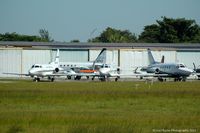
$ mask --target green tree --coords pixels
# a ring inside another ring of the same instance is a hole
[[[149,42],[153,43],[157,42],[164,43],[172,43],[191,42],[199,42],[200,34],[200,29],[199,25],[196,24],[195,20],[187,20],[184,18],[173,19],[173,18],[162,17],[162,20],[156,20],[157,24],[153,24],[151,25],[145,26],[144,30],[139,37],[139,41],[142,42]]]
[[[159,42],[160,28],[158,25],[154,24],[150,25],[145,26],[144,30],[139,37],[139,41],[143,42],[152,43],[158,43]]]
[[[17,34],[16,32],[10,33],[0,34],[0,41],[28,41],[33,42],[31,41],[40,42],[47,42],[52,41],[47,30],[41,30],[39,31],[40,35],[41,36],[32,35],[34,36],[29,35],[25,35]]]
[[[131,31],[125,30],[123,31],[108,27],[105,31],[102,32],[104,33],[99,34],[101,35],[92,39],[89,39],[88,42],[97,42],[112,43],[127,43],[136,42],[137,40],[136,36],[130,32]]]
[[[81,42],[77,39],[73,39],[75,40],[72,40],[69,42],[73,43],[77,43]]]
[[[48,30],[42,29],[39,30],[40,37],[41,37],[43,41],[46,41],[49,42],[54,40],[51,40],[51,38],[49,34]]]
[[[15,32],[11,33],[0,34],[0,41],[42,41],[41,37],[37,36],[22,35],[18,34]]]

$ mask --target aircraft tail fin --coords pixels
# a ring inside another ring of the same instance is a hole
[[[148,59],[150,64],[155,64],[156,63],[150,49],[148,47]]]
[[[100,63],[105,63],[106,61],[106,48],[103,48],[97,57],[95,61],[95,62]]]
[[[161,61],[161,63],[164,63],[165,56],[163,54]]]
[[[55,58],[55,62],[54,60],[55,64],[59,64],[59,49],[57,49],[56,57]]]
[[[102,64],[106,62],[106,48],[103,48],[95,60],[94,59],[93,66],[93,70],[95,67],[95,63],[102,63]]]

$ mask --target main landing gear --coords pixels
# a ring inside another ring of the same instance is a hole
[[[166,78],[158,77],[158,81],[162,82],[166,81]]]
[[[32,80],[35,82],[39,82],[40,80],[40,78],[36,77]]]
[[[55,78],[53,77],[48,77],[49,81],[54,82]]]
[[[186,82],[184,81],[186,81],[186,77],[177,77],[179,78],[174,78],[174,80],[175,82],[180,81]]]
[[[81,76],[75,76],[74,80],[80,80],[81,78]]]

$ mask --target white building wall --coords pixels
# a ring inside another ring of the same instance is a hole
[[[162,58],[163,54],[165,58],[164,61],[166,63],[178,62],[177,61],[177,55],[176,51],[168,51],[160,50],[158,51],[152,51],[152,54],[155,60],[155,61],[160,62]]]
[[[0,77],[16,77],[16,75],[12,75],[4,74],[2,73],[22,73],[22,68],[21,70],[22,63],[21,56],[22,58],[21,54],[22,56],[22,50],[20,49],[0,49]]]
[[[179,63],[183,63],[188,67],[192,69],[194,68],[193,64],[194,62],[197,68],[199,66],[200,68],[199,64],[200,66],[200,52],[191,52],[188,51],[184,52],[177,52],[177,60]]]
[[[89,50],[89,61],[94,61],[97,57],[101,51],[102,50]]]
[[[138,67],[146,66],[148,64],[147,61],[147,51],[143,50],[127,49],[125,50],[120,50],[120,69],[122,74],[132,74],[134,69],[136,69]]]
[[[0,48],[0,77],[16,77],[16,75],[7,75],[1,73],[27,73],[31,66],[36,63],[43,64],[49,63],[51,61],[55,59],[56,51],[57,50],[25,50],[18,48],[5,48],[7,49],[2,48],[1,50]],[[121,49],[120,51],[120,55],[118,55],[118,50],[112,50],[108,49],[106,53],[106,63],[111,64],[112,62],[116,66],[120,65],[121,73],[132,74],[134,69],[137,67],[147,66],[149,64],[147,50],[145,49]],[[189,67],[189,68],[193,68],[193,61],[198,67],[200,64],[200,52],[188,51],[180,51],[176,52],[175,50],[167,50],[169,51],[162,50],[158,50],[156,51],[152,51],[153,57],[154,55],[155,60],[160,62],[163,54],[165,57],[165,61],[166,63],[175,62],[183,63]],[[63,62],[87,62],[88,60],[88,50],[60,50],[60,61]],[[89,50],[89,59],[90,61],[94,61],[99,54],[101,50]],[[120,61],[118,64],[118,56],[120,56]]]
[[[61,49],[60,52],[60,62],[87,62],[88,60],[88,50],[65,50]],[[54,50],[52,52],[52,61],[54,60],[56,56],[56,52],[58,51]]]
[[[106,50],[106,63],[109,64],[113,63],[114,65],[118,65],[118,50]],[[94,61],[100,53],[102,51],[100,50],[90,50],[89,53],[90,51],[89,56],[90,54],[89,58],[89,61]]]
[[[34,63],[35,64],[48,64],[51,60],[50,52],[51,54],[50,50],[23,50],[22,55],[22,73],[28,73],[28,71]]]
[[[106,54],[107,58],[106,56],[106,63],[111,64],[112,64],[117,67],[118,65],[118,51],[116,50],[108,50]]]

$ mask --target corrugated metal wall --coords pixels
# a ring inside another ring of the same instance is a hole
[[[188,67],[193,69],[194,68],[193,64],[194,62],[197,68],[200,64],[200,52],[196,52],[186,51],[185,52],[183,51],[181,52],[177,52],[177,61],[181,63],[183,63]]]
[[[75,50],[77,49],[71,50],[65,50],[61,49],[60,52],[60,62],[87,62],[88,60],[88,50],[83,50],[79,49]],[[56,50],[53,50],[52,53],[52,62],[55,58],[56,54]]]
[[[37,63],[38,64],[45,64],[50,62],[51,61],[50,50],[32,50],[14,49],[0,49],[0,77],[18,77],[17,75],[3,74],[1,73],[14,73],[23,74],[27,74],[29,69],[30,69],[32,65]]]
[[[22,73],[27,73],[29,69],[30,69],[33,64],[48,64],[51,60],[50,56],[51,57],[50,53],[51,55],[51,51],[49,50],[23,50],[22,55]]]
[[[94,61],[97,57],[101,51],[102,50],[89,50],[89,61]]]
[[[22,65],[22,60],[21,56],[22,54],[22,50],[20,49],[0,49],[0,77],[8,77],[6,76],[12,77],[16,77],[15,75],[11,75],[3,74],[1,73],[21,73],[22,71],[21,67]]]
[[[31,66],[36,63],[43,64],[49,63],[51,61],[55,59],[56,51],[57,50],[29,50],[17,48],[15,49],[6,48],[2,48],[1,50],[0,48],[0,77],[17,77],[13,75],[6,75],[2,74],[3,72],[14,73],[27,73]],[[118,50],[107,50],[106,55],[106,63],[110,64],[114,62],[114,65],[118,66],[118,64],[120,64],[120,68],[122,71],[122,73],[132,73],[135,68],[138,67],[146,66],[150,63],[148,63],[148,59],[147,50],[145,49],[121,49],[118,55]],[[160,50],[156,51],[152,51],[152,53],[156,61],[160,61],[163,54],[165,57],[165,61],[166,63],[175,62],[181,62],[187,65],[188,67],[193,68],[193,61],[198,67],[200,64],[200,52],[188,51],[178,51],[178,52],[170,50],[167,51],[163,50]],[[60,50],[60,61],[63,62],[81,62],[94,61],[99,54],[101,50],[85,50],[77,49],[75,50]],[[119,63],[118,61],[119,58]]]
[[[125,74],[129,74],[133,73],[133,71],[136,67],[140,67],[145,66],[148,64],[147,61],[147,51],[141,50],[129,49],[125,49],[127,50],[120,50],[120,69],[122,70],[121,73]]]
[[[112,64],[118,65],[118,50],[106,50],[106,63],[109,64],[114,63]],[[90,50],[89,53],[90,51],[89,56],[90,54],[89,58],[89,61],[94,61],[100,53],[102,51],[100,50]]]
[[[158,51],[152,51],[152,54],[155,60],[156,61],[160,62],[163,55],[164,55],[165,59],[164,62],[167,63],[177,62],[177,56],[176,51],[168,51],[160,50]]]

